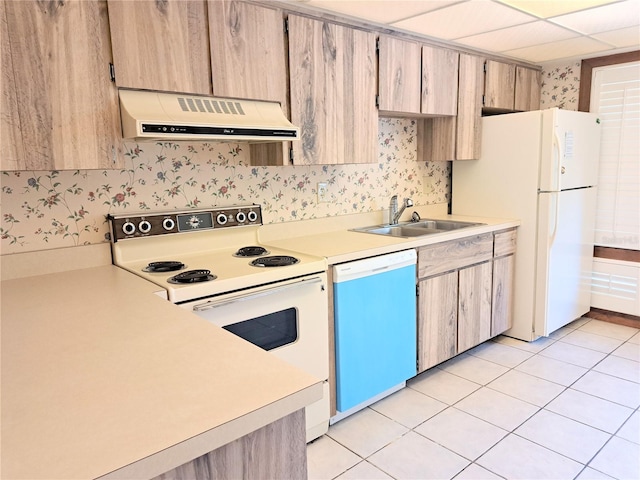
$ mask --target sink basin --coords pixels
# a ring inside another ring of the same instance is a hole
[[[485,224],[480,223],[466,222],[459,221],[438,220],[423,220],[410,224],[419,228],[423,228],[448,231],[471,227]]]
[[[416,237],[441,233],[454,230],[476,226],[485,224],[480,223],[440,220],[425,219],[418,222],[406,222],[395,225],[378,225],[367,227],[353,229],[353,231],[367,233],[398,237]]]
[[[359,229],[354,229],[354,231],[400,237],[413,237],[436,233],[441,232],[432,228],[422,227],[418,227],[414,228],[410,225],[407,226],[403,225],[385,225],[381,226],[379,225],[372,227],[367,227]]]

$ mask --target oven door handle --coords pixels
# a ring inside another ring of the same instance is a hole
[[[302,284],[306,285],[310,285],[318,283],[322,283],[322,278],[317,277],[307,280],[302,280],[289,284],[272,288],[253,294],[241,294],[234,297],[218,301],[214,300],[199,304],[197,304],[192,307],[193,311],[198,312],[220,307],[235,303],[270,295],[298,287]]]

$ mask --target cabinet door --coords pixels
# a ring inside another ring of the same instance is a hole
[[[198,94],[211,94],[211,75],[206,5],[205,0],[139,0],[133,1],[109,0],[108,5],[116,80],[118,87],[182,92]]]
[[[284,17],[281,10],[235,1],[208,1],[213,92],[217,96],[266,100],[279,102],[285,115],[290,118],[288,91],[288,79],[286,41],[284,27]],[[252,165],[288,165],[290,142],[276,143],[250,145],[250,160]]]
[[[497,109],[514,110],[515,82],[515,65],[488,60],[485,67],[484,107]]]
[[[513,298],[514,292],[513,288],[515,265],[515,255],[509,255],[504,257],[494,259],[493,264],[492,310],[491,327],[491,337],[499,335],[513,326]]]
[[[421,113],[426,114],[446,116],[453,116],[457,115],[458,91],[458,73],[459,55],[456,51],[426,46],[422,46],[422,80]]]
[[[119,167],[122,159],[120,143],[121,137],[117,90],[109,78],[109,64],[112,58],[106,1],[75,1],[63,2],[2,2],[3,28],[2,36],[3,96],[2,126],[3,146],[2,170],[35,170],[113,168]],[[8,137],[14,145],[8,148],[4,146]],[[9,152],[9,158],[4,157],[5,150]]]
[[[492,261],[479,264],[459,270],[458,329],[458,354],[487,340],[491,337],[491,310],[492,288]]]
[[[525,111],[538,110],[540,107],[541,83],[541,71],[518,66],[516,68],[515,99],[514,109],[518,111]]]
[[[372,163],[377,161],[377,110],[375,106],[376,74],[375,34],[299,16],[289,15],[289,50],[292,123],[301,127],[301,140],[293,143],[294,164],[304,164]]]
[[[421,110],[421,48],[419,44],[387,36],[380,36],[379,67],[379,108],[381,113],[398,114],[419,114]]]
[[[287,115],[289,111],[287,93],[288,82],[283,12],[279,10],[235,1],[209,1],[208,5],[209,19],[211,60],[213,84],[213,94],[217,96],[255,99],[279,102]]]
[[[417,147],[419,161],[444,161],[478,159],[480,155],[481,145],[481,125],[483,78],[483,59],[472,55],[460,54],[459,63],[458,108],[457,117],[447,117],[422,119],[418,122]]]
[[[437,276],[424,279],[419,282],[418,311],[418,371],[421,372],[446,360],[456,355],[457,351],[457,321],[458,299],[458,272],[454,271]]]

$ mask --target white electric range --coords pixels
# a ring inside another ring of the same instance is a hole
[[[327,259],[263,246],[258,243],[258,230],[262,222],[261,208],[257,204],[206,209],[108,215],[111,233],[113,263],[160,286],[167,291],[169,301],[229,331],[319,378],[325,383],[323,399],[307,407],[307,442],[327,432],[329,418],[329,389],[327,380],[329,372]]]

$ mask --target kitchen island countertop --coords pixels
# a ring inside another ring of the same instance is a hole
[[[270,354],[154,295],[157,287],[111,264],[89,268],[2,281],[2,479],[150,478],[215,449],[303,407],[322,397],[321,381],[289,365]]]

